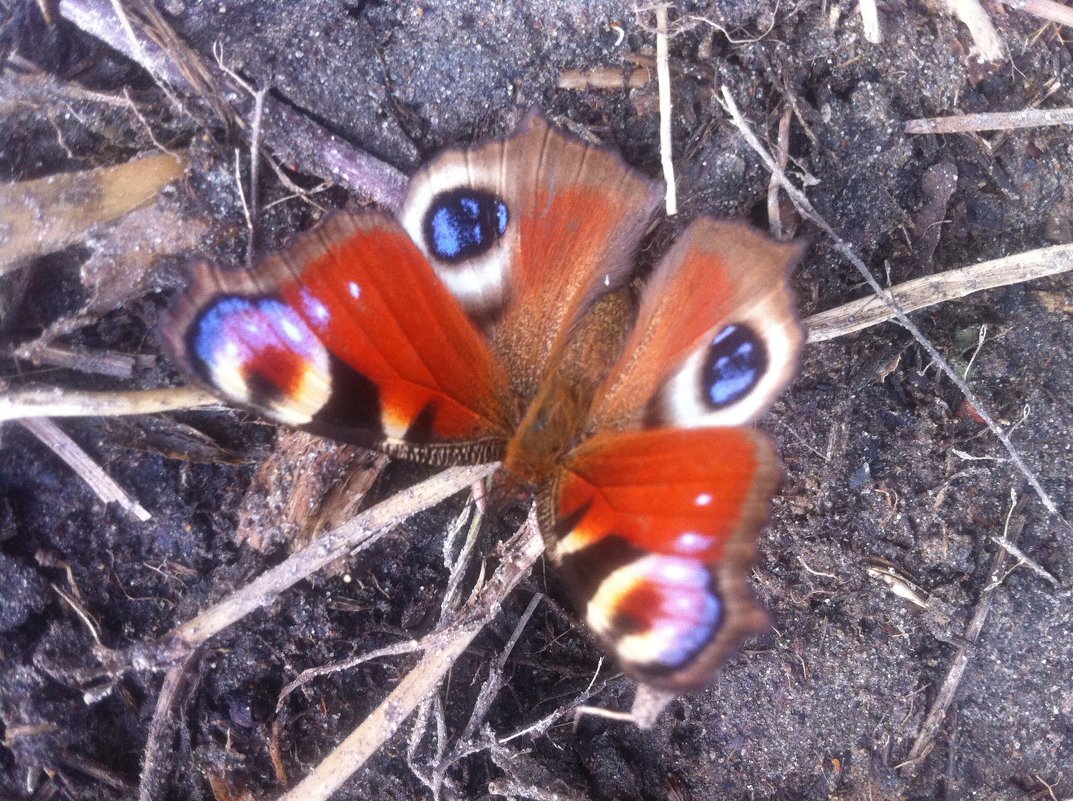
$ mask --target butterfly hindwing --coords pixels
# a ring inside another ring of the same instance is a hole
[[[767,617],[753,599],[744,579],[755,555],[754,533],[767,517],[767,505],[780,475],[772,446],[765,434],[749,428],[718,428],[702,430],[670,429],[597,434],[572,451],[563,469],[540,499],[542,524],[551,532],[549,550],[590,627],[629,674],[649,685],[670,690],[696,689],[709,683],[714,669],[744,637],[763,628]]]
[[[590,427],[595,430],[644,426],[702,427],[746,425],[758,419],[795,373],[804,333],[795,315],[792,295],[787,282],[789,269],[800,255],[801,245],[776,243],[745,224],[702,218],[692,223],[656,267],[642,295],[637,321],[625,345],[622,358],[612,370],[596,402]]]
[[[169,316],[163,331],[168,348],[200,378],[232,401],[253,408],[278,421],[342,439],[378,445],[391,452],[438,463],[496,459],[511,428],[509,384],[486,341],[435,275],[427,261],[395,219],[377,214],[336,215],[249,271],[224,271],[204,263],[196,265],[191,286]]]
[[[630,167],[616,154],[554,130],[539,113],[530,113],[510,138],[443,154],[414,176],[400,219],[447,286],[474,320],[491,334],[496,351],[508,367],[517,392],[531,400],[549,367],[553,370],[574,326],[599,296],[620,287],[632,277],[637,248],[661,196],[658,185]]]

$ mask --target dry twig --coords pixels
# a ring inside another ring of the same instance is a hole
[[[948,7],[968,29],[981,58],[986,61],[997,61],[1004,57],[1006,53],[1005,45],[995,29],[987,13],[977,0],[947,0]]]
[[[976,113],[910,120],[905,123],[904,130],[906,134],[941,134],[975,132],[987,130],[1006,130],[1057,125],[1073,125],[1073,108],[1058,108],[1056,109],[1025,109],[1021,111]]]
[[[791,236],[793,232],[784,222],[782,218],[782,207],[779,184],[773,172],[769,181],[767,196],[767,207],[770,231],[773,237],[781,241]],[[781,115],[778,130],[778,164],[784,172],[789,163],[789,137],[792,108],[788,106]]]
[[[377,708],[299,784],[281,797],[278,801],[324,801],[356,771],[402,724],[417,707],[434,692],[455,661],[498,611],[502,601],[525,575],[543,550],[543,543],[537,529],[533,514],[529,520],[503,547],[503,558],[499,568],[466,607],[455,624],[448,629],[449,636],[435,648],[427,651],[415,669],[408,673]]]
[[[1073,245],[1057,245],[985,262],[908,281],[888,289],[894,300],[903,311],[910,312],[992,288],[1020,283],[1073,270]],[[805,321],[809,342],[824,341],[848,334],[896,318],[894,311],[873,294],[833,309],[812,315]]]
[[[0,422],[31,417],[121,416],[126,415],[150,414],[201,407],[221,406],[217,397],[198,387],[187,387],[109,392],[78,391],[60,388],[36,388],[0,393]]]
[[[867,41],[878,44],[882,42],[882,33],[879,22],[878,11],[874,0],[860,0],[859,6],[864,34]]]
[[[80,446],[49,419],[43,418],[24,418],[19,421],[21,425],[37,437],[82,478],[104,503],[116,502],[137,520],[144,522],[151,518],[151,514],[114,481]]]
[[[1059,24],[1073,27],[1073,8],[1053,0],[997,0],[1007,6]]]
[[[674,216],[677,212],[676,187],[672,153],[672,107],[670,77],[668,61],[667,33],[668,17],[666,4],[660,4],[655,8],[656,24],[656,66],[659,101],[660,125],[660,144],[661,162],[666,186],[665,203],[667,216]]]
[[[304,171],[324,177],[331,176],[358,193],[371,199],[390,209],[398,209],[405,195],[407,177],[393,167],[344,141],[282,102],[268,95],[264,101],[264,142],[284,163],[298,163]],[[217,67],[208,65],[188,49],[183,49],[185,60],[181,66],[172,60],[173,48],[167,51],[141,31],[125,27],[108,0],[65,0],[60,9],[61,14],[75,25],[136,61],[170,86],[187,91],[194,91],[211,105],[230,123],[240,125],[243,114],[219,106],[220,93],[211,86],[227,86],[239,94],[240,87]]]

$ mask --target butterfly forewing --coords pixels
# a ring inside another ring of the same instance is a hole
[[[746,587],[745,574],[755,555],[754,533],[766,518],[769,499],[779,475],[771,443],[763,433],[745,427],[694,431],[677,429],[597,434],[571,453],[559,475],[541,499],[541,516],[551,535],[550,551],[589,625],[632,676],[650,685],[673,690],[693,689],[709,683],[714,668],[743,637],[763,627],[765,617]]]
[[[344,439],[381,445],[391,451],[432,461],[462,461],[496,458],[512,426],[509,383],[481,334],[455,302],[407,235],[393,218],[370,214],[338,215],[248,272],[219,270],[203,263],[196,268],[192,285],[165,325],[165,339],[172,351],[200,377],[231,400],[252,407],[280,421]]]

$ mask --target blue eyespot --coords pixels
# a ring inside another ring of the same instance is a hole
[[[707,402],[713,410],[721,409],[739,401],[757,385],[768,366],[768,355],[764,343],[750,327],[743,325],[728,325],[717,334],[710,345],[703,369],[703,378],[707,392]]]
[[[509,219],[508,209],[502,199],[490,192],[464,187],[439,194],[433,201],[424,219],[423,231],[427,247],[434,256],[446,262],[458,262],[473,258],[487,252],[505,233]]]

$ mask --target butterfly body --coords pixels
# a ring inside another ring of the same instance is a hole
[[[785,277],[799,249],[772,242],[741,224],[698,219],[655,267],[635,303],[635,254],[660,198],[659,187],[612,154],[557,132],[534,113],[508,139],[441,155],[412,179],[408,200],[396,218],[376,213],[336,216],[244,274],[201,265],[164,326],[165,342],[179,361],[224,396],[282,422],[434,464],[500,460],[513,481],[536,489],[538,516],[549,552],[590,627],[631,675],[658,688],[677,690],[703,687],[743,637],[766,625],[745,578],[780,470],[769,438],[748,426],[792,376],[801,340]]]

